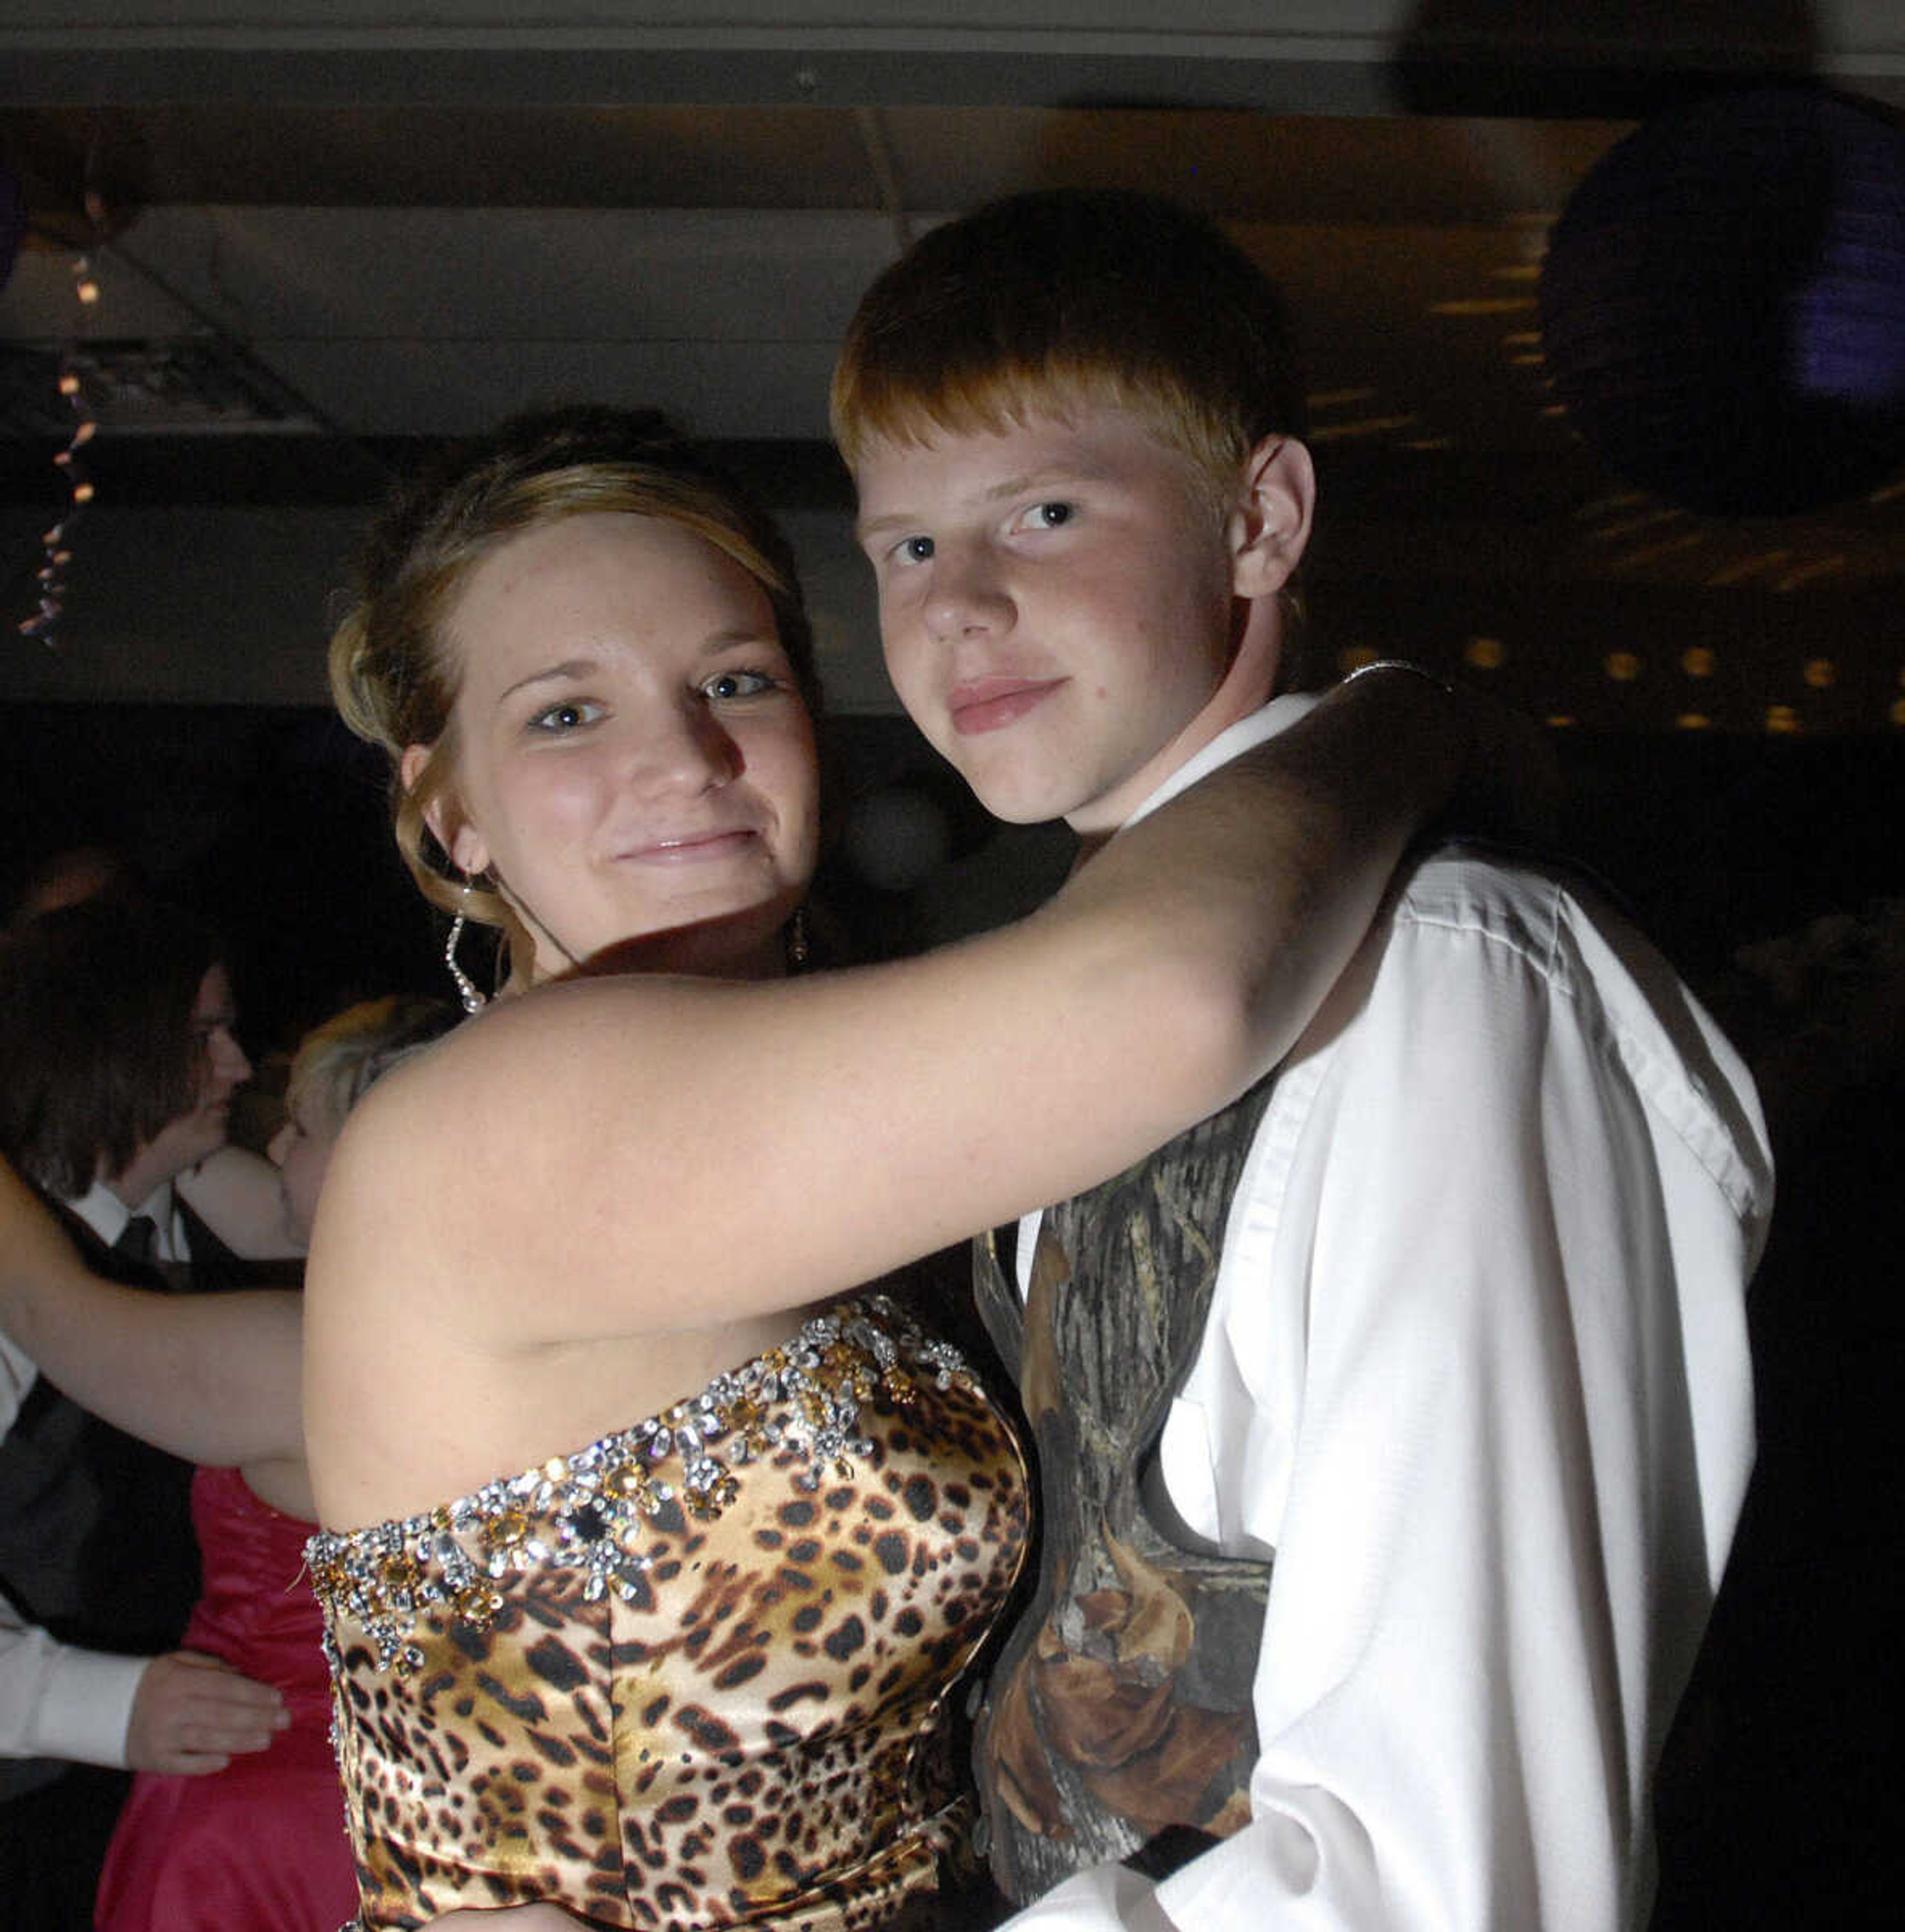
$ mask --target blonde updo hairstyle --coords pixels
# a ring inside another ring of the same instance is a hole
[[[492,879],[461,880],[428,823],[431,812],[453,833],[458,749],[452,716],[461,674],[446,622],[471,572],[514,536],[578,515],[619,512],[665,519],[692,531],[740,565],[766,592],[804,701],[818,720],[820,702],[809,626],[789,546],[774,524],[659,412],[580,405],[516,416],[488,436],[450,448],[395,494],[368,529],[356,562],[356,604],[334,631],[329,649],[330,687],[340,718],[357,736],[382,747],[392,761],[394,828],[397,844],[424,898],[440,909],[502,930],[511,986],[526,984],[533,950],[529,935]],[[402,784],[398,764],[410,745],[429,748],[412,785]]]
[[[295,1115],[304,1111],[322,1132],[334,1135],[362,1094],[394,1065],[449,1030],[461,1016],[448,1002],[420,995],[398,994],[359,1003],[340,1011],[304,1034],[291,1064],[285,1096],[287,1113]]]

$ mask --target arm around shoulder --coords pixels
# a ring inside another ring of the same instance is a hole
[[[326,1198],[314,1281],[321,1304],[340,1276],[453,1282],[466,1334],[550,1342],[747,1316],[808,1302],[1116,1171],[1240,1091],[1284,1052],[1360,938],[1402,849],[1451,784],[1466,739],[1441,693],[1393,691],[1371,680],[1112,841],[1046,908],[1014,927],[920,959],[764,985],[628,977],[554,985],[499,1006],[379,1088],[346,1128]],[[532,1256],[538,1292],[521,1293]]]

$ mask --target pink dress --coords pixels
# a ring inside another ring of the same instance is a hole
[[[292,1721],[266,1751],[236,1757],[224,1772],[197,1777],[140,1773],[119,1820],[97,1896],[95,1925],[108,1932],[333,1932],[356,1912],[357,1894],[337,1769],[328,1738],[332,1699],[320,1608],[304,1570],[304,1545],[316,1527],[262,1503],[235,1469],[200,1468],[191,1498],[203,1566],[203,1588],[182,1645],[220,1658],[245,1675],[275,1686],[284,1696]]]

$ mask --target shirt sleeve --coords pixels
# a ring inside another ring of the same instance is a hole
[[[4,1597],[0,1597],[0,1757],[46,1757],[124,1768],[127,1736],[134,1701],[148,1659],[108,1654],[58,1643],[43,1629],[26,1623]]]
[[[24,1620],[3,1592],[0,1592],[0,1758],[45,1757],[123,1768],[132,1706],[148,1659],[107,1654],[59,1644],[44,1630]],[[10,1429],[38,1373],[34,1364],[8,1338],[0,1334],[0,1440]]]
[[[38,1376],[37,1366],[4,1332],[0,1332],[0,1442],[10,1432],[20,1410]]]
[[[1752,1457],[1743,1288],[1763,1234],[1771,1172],[1750,1082],[1678,983],[1640,945],[1612,939],[1556,890],[1511,902],[1412,894],[1380,952],[1317,1029],[1286,1073],[1253,1151],[1250,1192],[1233,1214],[1211,1332],[1165,1436],[1162,1468],[1174,1504],[1195,1530],[1239,1554],[1274,1555],[1254,1697],[1259,1741],[1249,1826],[1155,1887],[1116,1868],[1084,1873],[1010,1922],[1025,1932],[1242,1932],[1617,1927],[1639,1923],[1652,1891],[1649,1780],[1712,1602]]]

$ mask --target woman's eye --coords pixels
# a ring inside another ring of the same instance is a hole
[[[704,695],[716,700],[729,700],[753,696],[776,688],[778,681],[767,673],[751,670],[722,672],[706,681],[700,688]]]
[[[596,722],[601,715],[601,707],[591,700],[566,700],[548,707],[530,719],[531,730],[558,735]]]
[[[1074,514],[1074,507],[1065,501],[1052,501],[1035,505],[1024,512],[1022,521],[1025,526],[1036,530],[1048,530],[1058,528],[1070,521]]]

